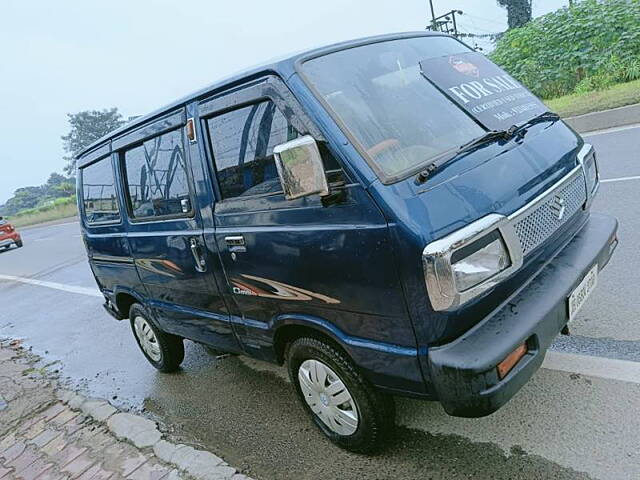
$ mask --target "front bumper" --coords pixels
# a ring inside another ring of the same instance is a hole
[[[16,232],[14,232],[7,235],[4,235],[0,236],[0,248],[3,247],[9,246],[13,244],[17,244],[21,239],[20,235]]]
[[[554,259],[519,293],[497,311],[451,343],[430,349],[428,355],[431,378],[438,397],[446,412],[451,415],[466,417],[479,417],[491,414],[507,402],[529,379],[542,363],[546,350],[568,321],[567,298],[596,262],[601,271],[609,260],[617,244],[617,219],[593,213],[584,226]],[[529,351],[501,381],[498,376],[496,366],[525,341]]]

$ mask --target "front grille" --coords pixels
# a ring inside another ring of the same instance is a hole
[[[525,255],[543,243],[564,224],[571,219],[578,210],[582,207],[586,200],[586,187],[583,173],[580,169],[580,173],[569,179],[550,194],[540,203],[532,206],[531,210],[526,211],[519,215],[515,222],[514,227],[522,248],[523,255]],[[558,213],[564,208],[563,215],[558,219]]]

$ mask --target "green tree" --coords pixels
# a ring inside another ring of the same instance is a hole
[[[70,130],[68,134],[62,137],[64,149],[69,155],[63,158],[68,162],[64,169],[68,175],[72,175],[75,171],[76,162],[74,157],[83,149],[92,143],[125,123],[117,108],[109,109],[84,111],[73,114],[67,114],[70,126]]]
[[[497,0],[499,6],[507,9],[508,21],[508,25],[509,29],[517,28],[522,26],[531,21],[532,17],[532,0]]]
[[[65,197],[73,195],[76,191],[76,187],[75,182],[68,180],[54,187],[54,193],[56,198]]]
[[[10,216],[22,210],[35,207],[39,202],[43,194],[42,187],[38,186],[30,186],[17,189],[14,193],[14,196],[7,201],[2,210],[2,214]]]
[[[66,177],[58,173],[54,172],[55,173],[51,173],[45,185],[43,186],[47,189],[53,189],[57,186],[69,181],[69,178]]]

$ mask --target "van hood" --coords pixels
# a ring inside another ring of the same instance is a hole
[[[425,184],[417,185],[414,176],[392,185],[382,188],[387,190],[385,201],[403,225],[413,231],[414,236],[422,239],[422,245],[446,235],[490,213],[510,214],[531,201],[558,181],[577,165],[576,155],[583,143],[582,139],[561,120],[551,124],[534,125],[521,139],[513,139],[505,143],[492,143],[469,153],[444,166],[429,178]]]

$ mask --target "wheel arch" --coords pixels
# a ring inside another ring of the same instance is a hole
[[[337,328],[327,321],[318,317],[308,316],[285,315],[278,317],[274,323],[274,329],[273,346],[277,362],[281,365],[285,360],[287,346],[297,339],[303,337],[309,337],[324,341],[328,343],[353,361],[352,357],[347,349],[343,344],[340,337],[344,335]]]
[[[273,332],[271,348],[276,362],[282,364],[286,359],[287,346],[294,340],[303,336],[309,336],[326,342],[345,355],[368,380],[377,387],[392,391],[397,394],[422,397],[428,394],[424,378],[419,364],[417,347],[410,347],[377,341],[361,337],[351,336],[329,321],[319,317],[301,314],[285,314],[275,318],[269,329]]]
[[[120,289],[115,291],[114,299],[116,307],[121,314],[122,314],[124,318],[129,318],[129,314],[131,306],[136,303],[144,304],[140,296],[134,292],[128,289]]]

